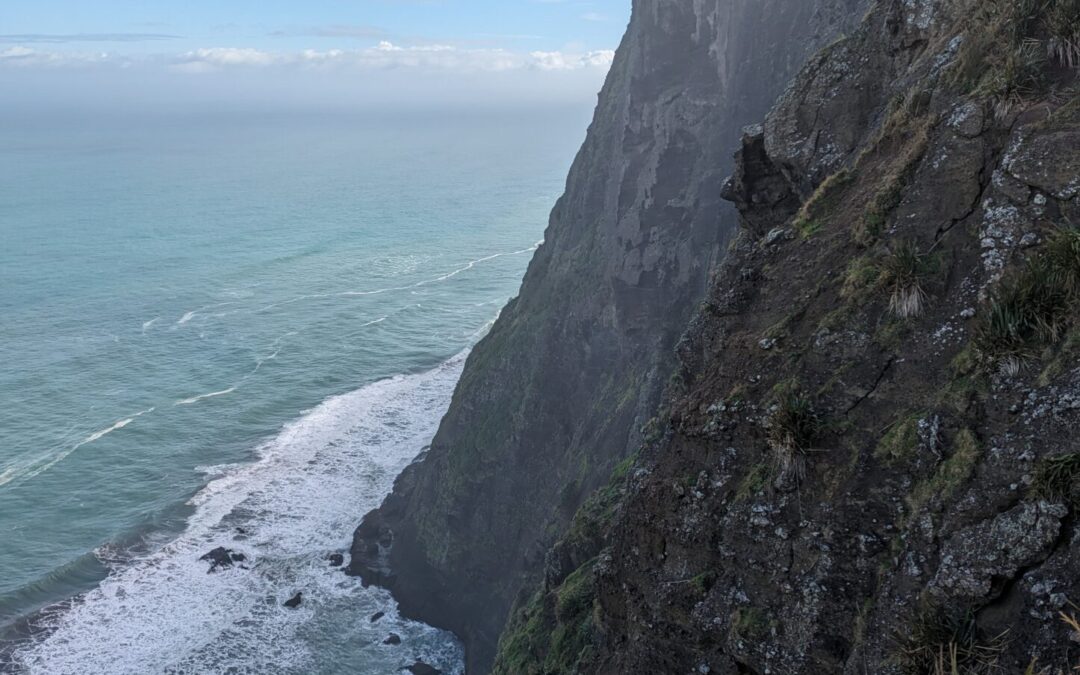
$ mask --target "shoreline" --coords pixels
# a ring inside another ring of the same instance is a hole
[[[280,601],[291,589],[288,575],[313,587],[313,602],[319,603],[321,592],[331,605],[362,593],[372,603],[386,602],[379,592],[366,590],[357,578],[354,591],[338,589],[340,574],[321,563],[329,552],[347,553],[356,519],[342,529],[329,522],[321,522],[326,550],[310,550],[303,546],[283,546],[286,560],[275,554],[272,539],[279,537],[307,542],[314,535],[301,523],[289,523],[293,515],[306,509],[311,491],[326,490],[325,482],[349,477],[347,483],[334,487],[344,496],[363,488],[369,512],[381,503],[402,471],[426,448],[442,415],[430,415],[435,400],[448,404],[469,349],[428,370],[386,378],[344,394],[329,397],[307,413],[285,425],[278,435],[261,443],[252,462],[215,474],[182,508],[192,510],[180,531],[168,541],[140,551],[113,567],[103,563],[97,551],[84,554],[106,573],[95,583],[87,581],[85,589],[56,602],[45,601],[39,608],[6,623],[0,634],[0,669],[19,672],[36,662],[55,667],[49,656],[71,660],[49,647],[53,639],[79,639],[79,626],[94,633],[92,618],[106,616],[117,622],[118,640],[122,641],[125,628],[143,630],[130,624],[159,621],[153,616],[136,617],[127,612],[130,598],[116,602],[120,614],[110,615],[102,609],[142,585],[181,572],[194,585],[214,585],[231,576],[220,592],[236,594],[234,586],[246,586],[254,593],[245,597],[256,621],[277,621],[250,600],[278,593]],[[268,503],[282,512],[288,531],[241,513],[250,507],[249,499],[267,499],[260,491],[280,480],[290,482],[295,501]],[[234,546],[252,559],[251,569],[207,576],[204,565],[196,562],[198,553],[217,545]],[[402,655],[420,652],[447,672],[458,672],[445,654],[431,653],[434,628],[417,624],[394,630],[406,637]],[[367,446],[362,441],[351,450],[362,453],[354,459],[370,463],[360,470],[346,465],[339,445],[356,443],[355,430],[380,429],[390,434],[403,417],[414,421],[398,440]],[[185,601],[174,582],[162,589],[166,596],[143,606],[189,608],[200,604]],[[189,639],[188,651],[178,652],[173,660],[182,662],[222,638],[220,634],[202,632],[203,644]],[[422,644],[409,650],[409,630],[422,637]],[[395,600],[392,607],[378,609],[398,622]],[[132,667],[153,670],[155,666],[135,660]],[[293,631],[293,640],[303,640],[302,624]],[[391,400],[380,419],[378,405]],[[328,461],[319,475],[318,457]],[[301,660],[304,645],[294,645]],[[258,484],[245,487],[244,477]],[[356,513],[346,504],[337,508]],[[149,657],[145,649],[134,657]],[[61,664],[54,670],[68,673]],[[272,581],[285,573],[285,581]],[[274,583],[289,587],[275,590]],[[92,664],[83,672],[95,672]],[[243,574],[256,579],[243,581]],[[213,593],[203,600],[213,602]]]

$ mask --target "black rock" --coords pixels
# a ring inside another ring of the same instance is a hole
[[[442,675],[443,672],[419,660],[412,665],[404,669],[415,675]]]
[[[231,553],[230,557],[232,561],[237,562],[242,562],[246,560],[245,554],[241,553]]]
[[[383,644],[390,645],[400,645],[402,641],[401,637],[399,635],[391,633],[384,641]]]
[[[344,556],[339,553],[332,553],[328,558],[331,566],[336,567],[340,567],[344,562]]]
[[[385,616],[385,611],[378,611],[370,617],[370,622],[376,622]]]
[[[210,562],[208,573],[216,572],[220,568],[228,568],[233,566],[234,560],[232,551],[223,547],[218,547],[200,557],[200,560]]]
[[[285,607],[292,609],[296,608],[301,604],[302,600],[302,592],[298,592],[290,599],[283,603]]]

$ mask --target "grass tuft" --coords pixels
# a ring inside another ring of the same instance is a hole
[[[897,316],[904,319],[920,316],[925,308],[927,297],[922,285],[925,277],[931,271],[928,256],[921,254],[917,245],[913,242],[907,241],[895,246],[884,259],[882,264],[884,281],[892,288],[889,306],[890,310]]]
[[[1070,68],[1080,68],[1080,0],[1055,0],[1048,3],[1043,23],[1048,37],[1046,43],[1048,57],[1063,65]]]
[[[1045,246],[1045,256],[1049,265],[1061,275],[1060,281],[1066,291],[1074,301],[1080,300],[1080,227],[1066,226],[1058,229],[1048,240]]]
[[[1053,82],[1051,64],[1055,63],[1070,68],[1080,68],[1080,0],[972,0],[969,4],[969,30],[952,71],[952,82],[963,90],[990,99],[999,117],[1005,117],[1014,107],[1039,98],[1051,91]]]
[[[818,187],[812,195],[802,206],[792,222],[793,227],[798,231],[803,238],[811,237],[822,229],[826,218],[836,207],[845,190],[854,180],[854,175],[849,169],[841,169],[824,180]]]
[[[1058,342],[1064,336],[1075,317],[1077,270],[1062,266],[1061,259],[1068,261],[1070,239],[1063,235],[1044,257],[1031,260],[1021,273],[1003,282],[992,296],[975,329],[974,346],[985,362],[1006,375],[1015,376],[1024,362],[1037,356],[1042,347]]]
[[[926,607],[919,612],[912,623],[909,634],[903,638],[897,655],[899,663],[904,672],[914,675],[974,675],[998,671],[998,661],[1007,644],[1004,633],[994,637],[986,636],[979,628],[972,610],[957,611],[945,608]]]
[[[780,475],[793,475],[801,482],[806,476],[806,458],[819,438],[822,428],[822,424],[810,400],[796,393],[787,393],[781,397],[768,421],[768,442]]]
[[[1043,459],[1037,467],[1030,489],[1032,496],[1046,501],[1067,503],[1073,506],[1080,506],[1080,453],[1072,453]]]

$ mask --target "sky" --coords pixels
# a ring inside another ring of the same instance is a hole
[[[629,0],[5,0],[0,7],[0,86],[6,92],[0,113],[12,110],[210,107],[287,108],[438,106],[475,107],[564,105],[594,101],[630,15]]]

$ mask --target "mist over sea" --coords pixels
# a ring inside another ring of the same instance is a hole
[[[354,526],[388,492],[395,477],[429,442],[448,403],[467,352],[517,289],[583,135],[589,110],[576,108],[533,113],[447,114],[71,115],[9,116],[0,127],[0,536],[0,671],[55,673],[247,672],[388,673],[421,658],[452,673],[459,669],[460,649],[451,635],[398,618],[390,596],[330,567],[327,556],[347,552]],[[200,556],[219,545],[245,554],[245,566],[209,575]],[[281,605],[298,591],[305,600],[296,610]],[[382,644],[391,633],[401,636],[402,645]]]

